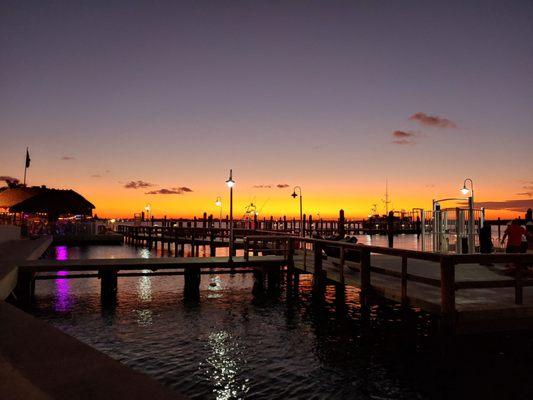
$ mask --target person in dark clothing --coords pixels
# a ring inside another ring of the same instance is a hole
[[[493,245],[491,235],[491,228],[490,224],[486,223],[484,223],[483,227],[480,229],[479,234],[480,252],[485,254],[489,254],[493,252]]]
[[[480,228],[479,233],[480,253],[485,254],[489,254],[493,252],[493,247],[492,238],[491,225],[485,222],[482,228]],[[480,265],[492,266],[493,264],[489,263],[485,263]]]
[[[421,221],[419,216],[417,216],[415,223],[415,228],[417,236],[417,240],[420,236],[421,232]]]
[[[532,222],[533,220],[533,210],[530,208],[528,208],[528,209],[525,216],[525,223]]]

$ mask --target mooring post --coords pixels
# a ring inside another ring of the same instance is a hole
[[[342,208],[339,212],[338,229],[338,234],[339,236],[344,237],[346,233],[345,228],[345,220],[344,211]]]

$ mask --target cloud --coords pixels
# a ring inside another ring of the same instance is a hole
[[[138,181],[131,181],[125,184],[124,187],[128,189],[135,189],[151,187],[156,186],[155,184],[150,183],[140,180],[136,180]]]
[[[0,181],[4,181],[7,184],[17,184],[20,182],[18,178],[16,178],[9,176],[0,176]]]
[[[75,160],[75,157],[69,156],[64,156],[60,158],[62,159],[60,160],[68,161]]]
[[[270,188],[273,186],[271,185],[253,185],[253,188],[261,189],[266,188]]]
[[[523,200],[511,200],[499,201],[477,202],[475,204],[476,206],[494,210],[504,210],[520,212],[525,212],[529,208],[533,208],[533,199],[525,199]]]
[[[414,137],[415,135],[415,133],[410,131],[403,131],[397,130],[393,132],[393,136],[396,138],[405,138]]]
[[[90,178],[100,178],[103,176],[99,174],[94,174],[90,176],[92,177]]]
[[[533,192],[523,192],[521,193],[517,193],[517,195],[522,196],[526,196],[531,197],[533,196]]]
[[[424,126],[434,127],[441,128],[455,128],[458,126],[454,122],[446,118],[434,115],[429,115],[425,113],[421,112],[417,112],[409,117],[409,121],[410,120],[417,122]]]
[[[397,130],[392,133],[393,138],[392,142],[393,144],[402,145],[409,145],[417,143],[413,140],[418,137],[420,137],[418,133],[411,131],[407,131]]]
[[[179,187],[175,188],[169,188],[171,189],[164,188],[147,192],[146,194],[155,195],[160,194],[164,195],[181,194],[192,192],[193,192],[193,190],[187,187]]]
[[[287,184],[277,184],[276,187],[281,189],[286,188],[287,188],[291,185]]]

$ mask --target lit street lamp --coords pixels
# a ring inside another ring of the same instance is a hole
[[[222,207],[221,196],[217,196],[215,203],[216,206],[219,207],[219,228],[221,228],[222,209]]]
[[[233,258],[234,244],[233,219],[233,188],[235,185],[235,181],[233,180],[232,173],[232,169],[230,169],[230,173],[229,178],[226,182],[227,185],[230,190],[230,228],[229,253],[229,257],[228,261],[231,262],[233,261],[232,256]]]
[[[146,217],[149,221],[150,217],[151,209],[151,205],[149,204],[147,204],[144,209],[145,209],[146,213]]]
[[[299,196],[300,200],[299,202],[300,222],[300,236],[304,236],[303,220],[302,197],[302,192],[300,187],[299,186],[295,186],[293,190],[292,197],[295,198]],[[296,190],[298,189],[299,194],[296,193]]]
[[[469,177],[464,180],[463,188],[459,189],[463,195],[471,194],[468,198],[468,206],[469,212],[468,229],[469,233],[468,238],[468,247],[469,245],[468,252],[470,253],[474,253],[475,240],[474,231],[475,224],[474,209],[474,196],[473,181]],[[470,184],[470,189],[467,188],[467,182],[471,183]]]

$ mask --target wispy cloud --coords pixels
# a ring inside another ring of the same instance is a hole
[[[287,188],[291,185],[287,184],[277,184],[276,187],[281,189],[286,188]]]
[[[457,127],[456,123],[446,118],[434,115],[430,115],[423,112],[417,112],[409,117],[409,121],[410,120],[417,122],[424,126],[442,128],[455,128]]]
[[[253,185],[253,188],[260,189],[272,188],[272,185]]]
[[[532,197],[533,195],[533,191],[529,191],[531,192],[525,192],[517,193],[517,195],[522,196]]]
[[[483,207],[488,209],[497,210],[504,210],[520,212],[525,212],[529,208],[533,208],[533,199],[525,199],[523,200],[514,200],[496,201],[480,202],[476,202],[476,206]]]
[[[193,192],[193,190],[187,187],[176,187],[178,188],[173,188],[167,189],[169,188],[164,188],[147,192],[146,193],[146,194],[153,195],[169,195],[178,194],[178,195],[186,193]]]
[[[90,178],[100,178],[103,176],[99,174],[94,174],[90,176],[92,177]]]
[[[413,140],[417,137],[417,133],[412,131],[407,131],[397,130],[392,133],[393,140],[392,141],[393,144],[402,145],[409,145],[417,143]]]
[[[63,156],[62,155],[61,160],[68,161],[75,160],[75,157],[71,156]]]
[[[7,184],[17,184],[20,182],[18,178],[16,178],[9,176],[0,176],[0,181],[2,181],[6,183]]]
[[[407,138],[414,137],[415,135],[415,133],[411,131],[405,131],[397,130],[393,132],[393,136],[397,138]]]
[[[137,189],[151,187],[156,186],[156,185],[151,183],[140,180],[136,180],[138,181],[133,181],[127,182],[124,186],[124,188],[131,189]]]

